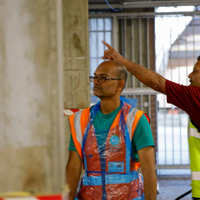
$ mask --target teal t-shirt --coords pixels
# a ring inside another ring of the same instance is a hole
[[[104,147],[107,136],[107,135],[112,124],[116,116],[120,110],[121,106],[120,105],[117,109],[112,112],[108,114],[103,114],[100,110],[97,112],[95,117],[93,123],[95,129],[95,133],[97,140],[98,146],[101,150]]]
[[[139,161],[138,154],[138,150],[148,146],[154,146],[154,143],[152,134],[150,126],[147,120],[145,115],[142,115],[142,116],[139,121],[133,136],[132,141],[132,150],[131,155],[134,161]],[[93,123],[95,129],[95,133],[97,140],[97,141],[99,148],[100,148],[104,147],[107,135],[110,128],[115,118],[121,107],[120,105],[118,108],[111,113],[107,114],[103,114],[100,110],[97,112],[95,117]],[[76,151],[73,140],[71,134],[70,136],[70,140],[69,151]]]

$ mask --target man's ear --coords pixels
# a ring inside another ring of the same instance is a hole
[[[118,83],[118,90],[119,88],[121,92],[124,88],[125,86],[125,81],[123,80],[119,80]]]

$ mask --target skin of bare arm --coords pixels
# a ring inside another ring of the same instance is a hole
[[[69,187],[70,191],[69,195],[69,199],[67,200],[74,200],[76,194],[77,188],[80,178],[80,177],[82,170],[82,163],[81,159],[76,151],[69,151],[69,157],[68,162],[66,168],[66,181]]]
[[[125,66],[128,71],[143,83],[148,86],[152,88],[152,89],[164,94],[166,94],[166,90],[165,85],[166,79],[157,73],[146,68],[140,65],[128,60],[123,57],[111,46],[107,43],[103,41],[102,43],[103,43],[108,49],[104,51],[104,56],[101,58],[106,59],[113,60],[121,63]]]
[[[154,149],[153,147],[146,147],[138,151],[139,159],[142,172],[144,180],[144,188],[145,200],[156,200],[157,192],[157,180],[155,168],[155,164]]]

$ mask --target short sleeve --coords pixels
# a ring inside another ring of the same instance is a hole
[[[70,142],[68,150],[71,151],[76,151],[76,150],[72,137],[71,133],[70,135]]]
[[[132,145],[133,145],[136,151],[140,151],[139,150],[148,146],[154,146],[154,142],[151,130],[151,128],[147,119],[146,120],[146,116],[143,114],[138,124],[134,133],[132,141]]]

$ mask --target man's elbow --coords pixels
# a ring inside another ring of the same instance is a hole
[[[160,93],[166,94],[165,81],[165,79],[161,79],[163,80],[155,80],[154,84],[153,82],[153,87],[152,87],[154,90],[159,92]]]

